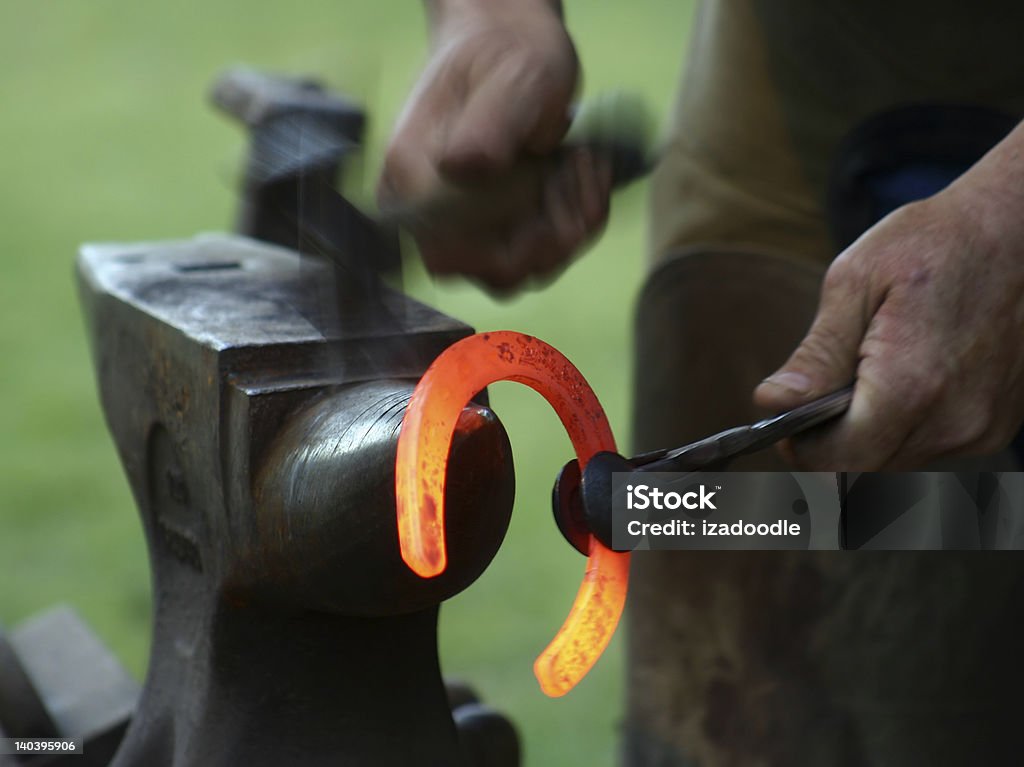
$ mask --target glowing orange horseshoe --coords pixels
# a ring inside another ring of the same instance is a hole
[[[581,467],[598,451],[616,451],[614,439],[601,405],[580,372],[556,349],[533,337],[507,330],[469,336],[446,349],[432,364],[415,389],[402,423],[396,462],[397,520],[402,557],[411,569],[426,579],[441,574],[446,566],[444,511],[446,465],[454,428],[462,409],[476,393],[495,381],[510,380],[526,384],[542,395],[556,411],[571,440]],[[629,554],[612,552],[591,536],[585,576],[565,623],[534,664],[534,671],[543,691],[554,698],[565,694],[583,678],[601,655],[613,635],[623,609],[628,585]]]

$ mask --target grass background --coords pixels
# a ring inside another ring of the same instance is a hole
[[[8,0],[0,5],[0,320],[0,622],[9,625],[59,601],[73,604],[140,679],[145,670],[149,627],[149,572],[137,516],[99,410],[72,277],[72,262],[80,242],[178,238],[230,227],[236,200],[232,185],[244,151],[241,133],[205,106],[205,90],[216,72],[236,62],[286,72],[313,73],[367,105],[372,123],[359,193],[369,195],[385,137],[425,55],[422,15],[414,0],[307,0],[299,5],[259,0],[188,0],[163,4],[108,0]],[[440,622],[444,671],[472,680],[490,703],[509,713],[522,732],[528,765],[611,765],[622,706],[622,637],[575,692],[555,702],[543,697],[532,678],[531,662],[565,617],[584,564],[561,539],[549,517],[550,482],[571,451],[555,417],[539,397],[510,383],[492,388],[492,403],[509,430],[516,456],[518,495],[512,527],[497,560],[476,585],[446,605]],[[509,328],[532,333],[552,343],[576,362],[604,402],[620,444],[628,442],[629,321],[643,272],[645,187],[642,183],[617,198],[608,230],[598,246],[547,290],[498,304],[465,284],[435,284],[421,274],[408,278],[412,293],[481,329]],[[691,17],[691,0],[649,0],[638,4],[566,0],[567,17],[585,67],[584,95],[616,87],[640,92],[660,119],[670,106]]]

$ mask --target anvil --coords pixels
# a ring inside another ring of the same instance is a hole
[[[507,528],[514,493],[510,449],[502,425],[484,405],[472,404],[464,410],[452,456],[449,482],[451,565],[441,577],[425,580],[408,571],[399,556],[393,493],[396,435],[413,383],[439,351],[471,329],[397,293],[384,296],[400,326],[348,323],[339,335],[327,339],[311,322],[317,298],[311,284],[326,278],[292,251],[237,236],[221,235],[169,243],[85,246],[79,261],[79,282],[104,411],[142,518],[153,572],[154,620],[151,659],[142,698],[114,765],[424,765],[472,765],[453,721],[438,665],[436,642],[437,605],[478,578],[497,550]],[[515,735],[499,721],[491,741],[515,765]]]

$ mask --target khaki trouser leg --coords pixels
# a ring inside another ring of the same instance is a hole
[[[634,450],[676,445],[758,417],[749,399],[756,384],[789,356],[814,316],[820,278],[833,255],[823,209],[833,156],[845,134],[870,115],[909,102],[973,103],[979,97],[1014,114],[1024,111],[1017,27],[1005,24],[1005,13],[980,14],[970,6],[785,0],[727,0],[701,3],[673,126],[652,184],[651,251],[658,263],[637,307]],[[644,552],[634,556],[628,612],[628,710],[623,754],[628,767],[949,767],[1019,765],[1017,710],[1024,683],[1020,638],[1024,635],[1024,558],[1017,554],[940,552]],[[735,469],[783,469],[777,456],[767,452],[736,463]],[[966,33],[948,34],[930,20],[941,11],[946,27]]]
[[[642,552],[634,557],[628,617],[629,697],[623,761],[631,767],[809,767],[1009,765],[1018,758],[1015,721],[1024,675],[1018,644],[1024,624],[1024,560],[1014,554],[942,552]],[[757,382],[781,363],[803,335],[814,313],[821,269],[804,261],[725,250],[691,251],[663,263],[652,276],[640,300],[637,318],[635,396],[635,449],[644,450],[674,445],[757,417],[749,396]],[[784,468],[768,451],[736,465],[748,469]]]

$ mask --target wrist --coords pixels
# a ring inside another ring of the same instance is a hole
[[[465,14],[507,16],[513,13],[530,13],[537,11],[552,13],[559,19],[563,18],[562,0],[517,0],[511,4],[506,0],[423,0],[431,27],[435,27],[447,20],[456,18]]]

